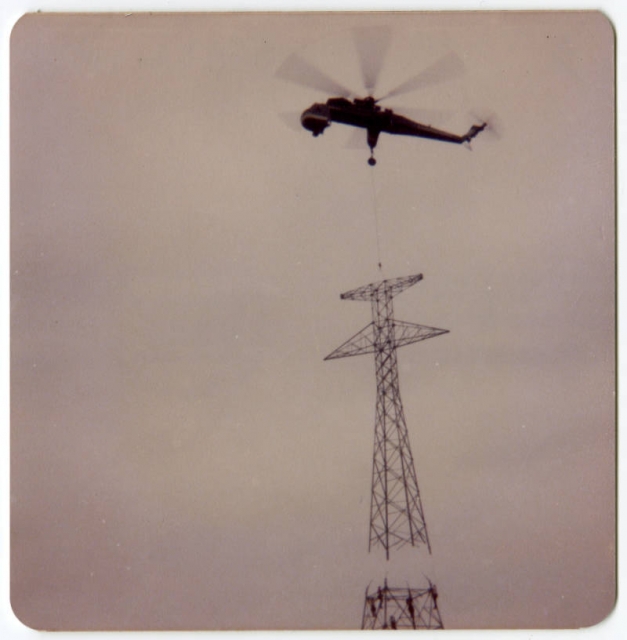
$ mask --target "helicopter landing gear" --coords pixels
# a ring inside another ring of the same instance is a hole
[[[372,155],[368,160],[368,164],[371,166],[375,166],[376,164],[376,160]]]

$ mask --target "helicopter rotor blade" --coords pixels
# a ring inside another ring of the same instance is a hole
[[[377,83],[377,80],[391,42],[392,36],[390,27],[367,27],[357,28],[353,30],[353,38],[358,55],[361,69],[363,85],[370,96],[373,94]]]
[[[464,64],[457,54],[450,52],[422,71],[390,91],[386,95],[379,99],[379,101],[390,97],[412,92],[425,87],[436,85],[462,75],[465,70]]]
[[[300,119],[301,115],[301,111],[290,111],[286,112],[279,112],[279,117],[283,122],[286,125],[291,129],[296,132],[303,133],[303,128]]]
[[[295,84],[318,90],[330,95],[347,98],[353,94],[350,89],[342,85],[321,71],[315,66],[296,54],[293,54],[288,57],[277,71],[275,75],[279,78]]]

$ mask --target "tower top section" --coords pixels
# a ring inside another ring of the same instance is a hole
[[[390,299],[423,279],[422,273],[417,275],[407,276],[384,280],[366,285],[341,294],[340,299],[347,300],[370,301],[385,298]]]

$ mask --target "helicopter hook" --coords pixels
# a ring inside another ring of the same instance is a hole
[[[370,129],[370,127],[367,131],[367,140],[371,153],[368,163],[370,166],[374,166],[376,164],[376,160],[374,157],[374,148],[376,147],[378,139],[380,132],[378,129]]]

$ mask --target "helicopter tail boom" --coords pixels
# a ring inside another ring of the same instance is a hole
[[[470,141],[486,128],[486,122],[479,125],[473,125],[466,134],[458,135],[416,122],[402,116],[391,114],[388,121],[381,130],[391,134],[413,136],[460,144]]]

